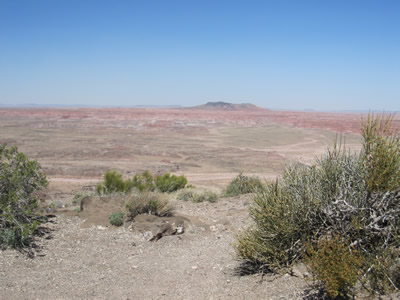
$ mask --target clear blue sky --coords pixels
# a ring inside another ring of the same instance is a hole
[[[164,0],[158,1],[144,0],[140,1],[0,0],[0,104],[5,105],[29,103],[43,104],[126,105],[196,105],[210,101],[249,102],[268,108],[331,110],[400,110],[400,1],[303,0],[247,1]]]

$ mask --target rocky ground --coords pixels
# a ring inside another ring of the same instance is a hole
[[[117,228],[94,225],[84,229],[85,220],[78,216],[63,213],[59,213],[45,225],[49,232],[35,241],[39,248],[34,249],[34,257],[30,258],[25,254],[12,250],[2,251],[0,257],[0,274],[1,278],[0,299],[303,299],[309,284],[303,279],[289,275],[250,275],[242,276],[237,274],[239,263],[235,260],[232,245],[234,236],[246,221],[249,197],[222,198],[216,203],[200,203],[176,202],[177,212],[190,220],[190,224],[182,235],[165,236],[156,242],[149,242],[146,234],[135,232],[126,227]]]

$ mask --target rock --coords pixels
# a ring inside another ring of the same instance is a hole
[[[304,279],[305,278],[309,277],[310,275],[305,265],[301,263],[298,264],[292,267],[291,272],[290,270],[290,275],[293,276]]]

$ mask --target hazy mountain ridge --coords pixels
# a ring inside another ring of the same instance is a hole
[[[235,104],[227,102],[219,101],[217,102],[208,102],[205,104],[193,107],[190,108],[192,109],[207,110],[217,110],[236,111],[248,111],[265,110],[265,108],[262,108],[250,103],[245,103]]]

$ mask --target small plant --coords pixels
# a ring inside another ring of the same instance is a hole
[[[122,226],[124,222],[123,220],[124,214],[121,212],[117,212],[110,214],[109,217],[110,224],[114,226]]]
[[[187,179],[184,175],[178,176],[174,175],[170,175],[170,173],[166,173],[163,175],[157,176],[154,181],[156,186],[158,190],[162,192],[166,192],[170,193],[176,191],[185,187],[187,183]]]
[[[185,189],[178,194],[177,197],[178,200],[186,201],[190,201],[195,203],[204,202],[206,201],[212,203],[216,202],[218,198],[218,195],[212,191],[204,190],[197,191],[192,189]]]
[[[81,208],[79,207],[78,207],[73,210],[73,211],[77,213],[80,213],[81,212]]]
[[[143,192],[141,193],[133,194],[128,197],[126,204],[127,216],[128,220],[133,220],[137,215],[146,213],[147,214],[151,214],[159,216],[167,216],[171,215],[173,211],[173,207],[169,203],[168,199],[161,194],[156,192]]]
[[[265,186],[264,185],[258,177],[254,176],[249,177],[244,175],[241,173],[231,181],[228,185],[225,191],[225,196],[230,197],[236,196],[244,194],[259,192],[261,192],[265,190]]]
[[[363,261],[359,251],[355,249],[351,249],[348,245],[342,242],[338,236],[336,236],[330,239],[324,238],[319,240],[315,246],[309,245],[306,254],[305,263],[314,275],[322,284],[329,297],[334,298],[348,296],[352,294],[352,290],[358,279],[360,271]]]

